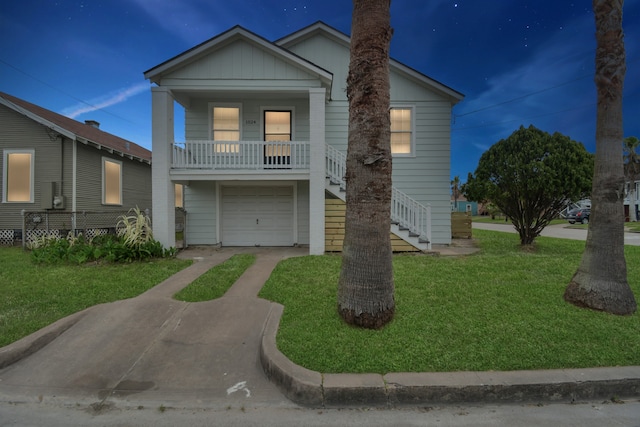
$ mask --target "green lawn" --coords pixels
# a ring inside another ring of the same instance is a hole
[[[233,285],[246,269],[255,262],[256,256],[252,254],[236,254],[224,262],[216,266],[211,269],[174,295],[175,299],[187,302],[198,302],[212,300],[220,297]]]
[[[625,225],[626,229],[631,232],[636,232],[640,233],[640,222],[626,222]]]
[[[508,220],[505,221],[505,216],[497,216],[493,219],[489,216],[472,216],[472,222],[481,223],[509,224],[512,222]],[[555,219],[551,221],[550,225],[563,224],[569,224],[566,220],[562,219]]]
[[[578,308],[563,302],[562,294],[580,259],[585,242],[539,237],[536,252],[521,252],[516,234],[474,230],[474,235],[481,243],[482,253],[462,258],[419,256],[396,256],[394,260],[396,295],[396,318],[381,331],[362,330],[345,325],[337,315],[336,298],[340,256],[310,256],[285,260],[276,269],[260,293],[261,297],[280,302],[285,308],[277,339],[278,348],[295,363],[323,373],[488,370],[505,370],[632,365],[640,365],[640,315],[620,317]],[[629,247],[625,250],[628,261],[628,277],[637,299],[640,295],[640,247]]]
[[[174,259],[160,259],[147,262],[137,262],[129,264],[73,265],[36,265],[31,262],[30,253],[18,248],[0,247],[0,318],[0,347],[4,346],[36,331],[62,318],[96,304],[108,302],[134,297],[149,289],[175,273],[191,264],[191,261]]]

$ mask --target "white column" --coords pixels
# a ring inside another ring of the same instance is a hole
[[[324,253],[325,249],[325,193],[326,161],[325,157],[326,153],[325,130],[325,88],[310,88],[309,92],[310,114],[310,191],[309,197],[310,201],[310,244],[309,253],[312,255],[320,255]]]
[[[175,204],[174,185],[169,176],[172,156],[172,148],[174,140],[174,100],[170,90],[162,87],[152,87],[152,220],[154,239],[158,241],[166,248],[175,247]]]

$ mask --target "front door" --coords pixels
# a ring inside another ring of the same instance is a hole
[[[292,113],[288,110],[279,111],[273,110],[264,110],[264,137],[265,141],[264,158],[264,163],[266,168],[288,168],[291,163],[291,147],[290,143],[292,139]]]

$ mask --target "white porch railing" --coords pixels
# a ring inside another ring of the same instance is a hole
[[[264,169],[310,169],[310,143],[305,141],[219,141],[197,140],[190,140],[182,143],[174,143],[173,148],[172,168],[181,169],[206,169],[210,170],[247,169],[259,170]]]
[[[425,206],[410,197],[396,188],[392,186],[391,215],[391,221],[398,224],[399,228],[408,230],[413,235],[417,237],[428,245],[428,249],[431,249],[432,234],[431,223],[431,208],[429,204]],[[332,184],[339,185],[342,190],[346,189],[346,182],[344,178],[346,173],[346,155],[333,147],[327,144],[326,153],[326,168],[327,176]]]

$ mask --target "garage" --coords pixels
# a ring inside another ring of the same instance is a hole
[[[292,185],[284,186],[225,186],[221,187],[222,219],[221,230],[223,246],[292,246],[294,242],[294,189]]]

